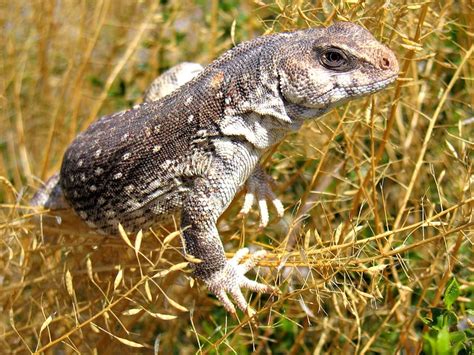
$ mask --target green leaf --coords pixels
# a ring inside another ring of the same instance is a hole
[[[456,325],[458,322],[458,318],[456,314],[454,312],[446,310],[444,313],[444,320],[443,325],[446,325],[450,327]]]
[[[444,295],[444,303],[447,309],[449,310],[460,294],[460,288],[458,283],[456,279],[452,278],[449,282],[446,288]]]
[[[445,309],[439,308],[431,308],[433,320],[431,327],[436,330],[438,331],[442,329],[445,325],[445,319],[444,315],[445,313]]]
[[[451,354],[451,346],[449,332],[448,328],[447,326],[440,330],[438,334],[436,341],[436,353],[441,354],[439,355],[446,354]]]
[[[431,354],[435,353],[436,343],[435,338],[428,333],[427,333],[423,335],[424,341],[423,349],[425,353]]]
[[[449,334],[450,340],[450,342],[454,345],[458,344],[459,343],[463,344],[462,343],[467,340],[466,334],[464,332],[460,331],[454,331]]]

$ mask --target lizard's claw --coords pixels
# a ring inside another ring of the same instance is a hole
[[[271,202],[275,209],[279,218],[283,216],[284,212],[284,208],[281,201],[276,196],[270,187],[273,183],[273,179],[268,175],[259,167],[258,167],[247,180],[246,187],[247,192],[245,196],[243,205],[239,213],[239,216],[243,216],[248,214],[256,199],[257,200],[260,213],[260,223],[259,228],[263,228],[267,226],[269,221],[269,216],[267,200]]]
[[[232,259],[227,261],[225,268],[217,272],[208,279],[205,282],[209,290],[216,295],[218,299],[222,302],[226,310],[234,315],[236,311],[232,302],[227,295],[228,293],[241,311],[248,311],[248,304],[242,293],[241,288],[246,288],[259,293],[266,293],[279,292],[279,290],[275,287],[256,282],[247,278],[245,274],[256,265],[258,261],[264,257],[267,252],[261,251],[255,253],[242,263],[239,262],[250,252],[246,247],[238,251]]]

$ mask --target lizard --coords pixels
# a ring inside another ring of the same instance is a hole
[[[279,218],[283,217],[284,209],[282,202],[273,192],[270,186],[276,184],[271,176],[267,175],[261,167],[255,168],[251,175],[246,182],[246,193],[243,205],[238,215],[243,216],[247,215],[255,201],[258,201],[258,205],[261,215],[259,228],[260,230],[267,226],[269,221],[269,216],[267,202],[266,200],[270,200],[276,211]],[[172,67],[154,79],[145,92],[143,96],[143,101],[146,102],[158,100],[167,95],[195,77],[203,70],[203,66],[197,63],[187,62],[183,62]],[[59,185],[59,174],[53,174],[38,192],[34,196],[30,202],[31,206],[40,206],[45,207],[54,211],[66,210],[70,207],[65,200]]]
[[[202,281],[230,313],[236,313],[234,302],[241,311],[249,311],[248,304],[242,292],[243,287],[259,293],[277,293],[277,287],[257,282],[245,276],[265,255],[264,249],[251,254],[247,248],[239,249],[231,259],[227,261],[216,224],[218,218],[259,167],[259,159],[270,147],[284,139],[286,134],[298,130],[306,120],[318,118],[335,107],[351,100],[377,92],[396,80],[400,68],[394,52],[378,41],[365,28],[350,22],[336,22],[329,26],[266,35],[244,42],[225,52],[201,71],[192,79],[155,101],[149,100],[130,109],[99,118],[75,138],[65,152],[59,174],[46,184],[50,192],[35,202],[51,208],[67,205],[90,227],[103,234],[118,235],[119,224],[128,231],[137,231],[174,216],[179,216],[184,254],[200,261],[191,263],[194,276]]]

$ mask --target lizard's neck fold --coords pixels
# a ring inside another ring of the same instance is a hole
[[[282,140],[287,133],[298,130],[300,128],[303,121],[299,120],[288,123],[277,120],[274,116],[265,115],[263,116],[255,113],[252,113],[240,116],[225,116],[220,124],[220,128],[223,134],[229,136],[240,136],[250,143],[259,150],[263,151]]]

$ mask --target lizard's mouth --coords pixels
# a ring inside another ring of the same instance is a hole
[[[330,89],[319,95],[311,98],[305,102],[298,103],[298,105],[313,109],[317,108],[322,109],[328,109],[336,105],[344,103],[348,100],[369,95],[381,90],[396,80],[398,76],[398,73],[387,78],[369,84],[356,86],[343,86],[335,85]]]
[[[363,85],[354,87],[345,87],[344,90],[352,97],[363,96],[372,93],[376,92],[384,88],[394,81],[395,81],[398,76],[398,74],[389,77],[385,79],[367,85]]]
[[[381,90],[396,80],[398,76],[398,73],[389,76],[378,81],[363,85],[353,86],[349,84],[343,86],[334,82],[331,88],[320,94],[314,96],[300,97],[296,99],[291,99],[285,94],[284,85],[280,77],[280,73],[278,73],[278,81],[277,90],[284,104],[287,108],[292,107],[293,111],[297,106],[299,111],[310,110],[314,113],[315,109],[318,115],[322,114],[333,108],[346,102],[349,100],[369,95]]]

